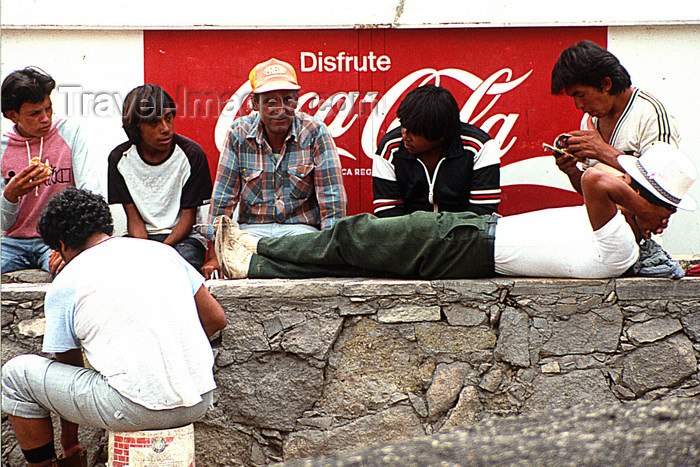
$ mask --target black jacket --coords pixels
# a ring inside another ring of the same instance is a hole
[[[487,133],[473,125],[462,123],[460,136],[447,144],[431,180],[423,163],[407,151],[402,141],[400,127],[388,132],[379,143],[372,170],[374,199],[374,214],[380,217],[390,217],[408,214],[415,211],[456,212],[470,211],[479,214],[486,214],[497,212],[500,199],[500,163],[496,144]]]

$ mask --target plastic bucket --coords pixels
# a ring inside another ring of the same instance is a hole
[[[194,426],[191,424],[183,427],[170,429],[129,432],[109,432],[109,440],[108,467],[191,467],[195,466],[194,455]]]

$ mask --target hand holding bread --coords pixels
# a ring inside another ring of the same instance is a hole
[[[9,201],[14,203],[18,202],[19,198],[36,189],[50,177],[52,170],[47,160],[45,163],[38,161],[30,160],[30,163],[18,173],[11,177],[7,183],[3,192],[3,196]]]
[[[41,168],[43,170],[34,178],[47,178],[52,173],[52,169],[49,163],[48,158],[45,163],[40,160],[40,158],[35,156],[30,159],[30,164],[37,164],[37,168]]]

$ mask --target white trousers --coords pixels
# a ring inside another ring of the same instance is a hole
[[[184,426],[203,417],[213,400],[213,391],[203,394],[201,402],[191,407],[181,407],[164,410],[151,410],[126,398],[108,384],[106,378],[95,370],[64,364],[36,355],[21,355],[10,360],[2,368],[2,411],[10,415],[26,418],[46,418],[52,412],[59,414],[62,418],[81,425],[89,425],[114,431],[132,431],[165,429]]]

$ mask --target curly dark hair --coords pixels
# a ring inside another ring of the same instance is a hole
[[[41,213],[37,225],[37,229],[43,240],[50,248],[60,251],[61,241],[66,246],[77,250],[84,247],[89,237],[96,233],[104,233],[111,236],[114,228],[110,209],[103,197],[86,190],[70,187],[52,197]]]
[[[461,127],[459,106],[453,95],[445,88],[429,84],[411,90],[400,103],[396,113],[402,127],[416,135],[422,136],[431,141],[436,141],[442,137],[448,141],[458,136]]]
[[[551,83],[551,94],[556,95],[562,94],[567,87],[578,84],[602,89],[602,80],[606,77],[610,77],[612,84],[610,94],[614,95],[618,94],[631,86],[631,77],[627,71],[613,54],[591,41],[584,40],[565,49],[560,55],[552,70]]]
[[[175,117],[176,113],[176,104],[170,95],[159,86],[152,84],[145,84],[135,88],[127,94],[124,102],[122,118],[123,128],[129,139],[133,144],[140,144],[140,134],[138,125],[143,122],[148,122],[162,118],[167,111],[171,111]]]
[[[41,103],[54,89],[56,84],[52,77],[37,67],[27,67],[23,69],[14,71],[5,78],[2,84],[1,95],[1,107],[3,115],[8,118],[7,112],[12,111],[20,112],[19,111],[23,103]]]

